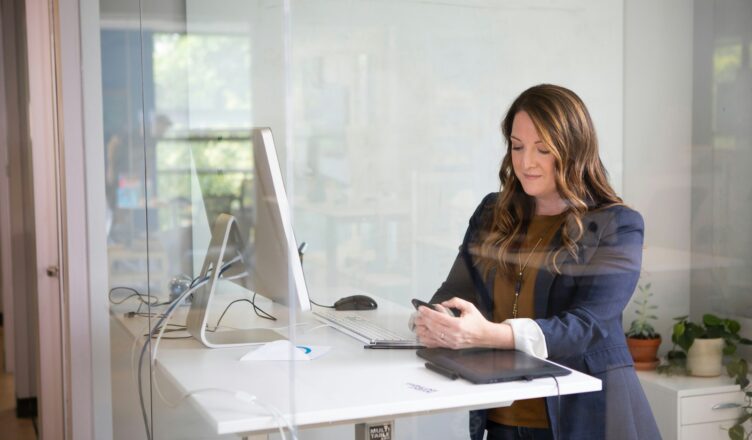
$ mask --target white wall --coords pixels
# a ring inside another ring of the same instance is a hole
[[[643,264],[643,283],[652,282],[655,303],[660,320],[656,327],[663,337],[662,351],[670,350],[671,318],[689,313],[691,141],[692,127],[692,60],[693,2],[678,0],[656,2],[648,0],[625,1],[624,50],[624,202],[642,213],[645,221],[645,246]],[[632,303],[623,314],[625,328],[635,318]]]

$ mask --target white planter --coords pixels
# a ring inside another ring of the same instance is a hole
[[[724,345],[724,341],[722,338],[710,339],[699,339],[695,339],[687,354],[687,367],[691,375],[696,376],[711,377],[721,375],[722,365],[722,352]]]

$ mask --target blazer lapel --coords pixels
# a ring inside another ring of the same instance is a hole
[[[541,267],[536,277],[535,286],[534,306],[535,318],[543,318],[547,317],[548,305],[550,290],[554,280],[556,278],[557,274],[545,267]],[[551,241],[549,247],[553,249],[558,248],[561,243],[561,232],[557,232]]]
[[[535,284],[535,293],[534,304],[535,318],[547,318],[548,302],[551,286],[556,276],[557,275],[547,269],[541,269],[538,273]]]
[[[538,273],[535,284],[535,294],[534,305],[535,317],[539,318],[547,317],[549,299],[552,285],[558,274],[548,269],[542,268]],[[597,219],[589,218],[583,220],[585,231],[579,246],[578,266],[581,268],[586,267],[596,250],[598,241],[598,226]],[[565,250],[560,254],[561,258],[558,264],[558,268],[563,268],[568,264],[576,263],[572,256]],[[561,244],[561,230],[551,239],[550,248],[558,248]]]

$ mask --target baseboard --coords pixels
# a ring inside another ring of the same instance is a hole
[[[32,418],[37,416],[37,397],[31,397],[29,398],[16,398],[16,418]]]

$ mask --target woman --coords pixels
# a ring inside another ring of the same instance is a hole
[[[636,375],[622,329],[622,313],[635,288],[640,271],[644,227],[640,214],[626,207],[608,183],[607,173],[599,157],[596,135],[590,115],[580,97],[566,88],[544,84],[527,89],[514,101],[501,125],[508,147],[500,169],[501,191],[486,196],[471,218],[459,254],[447,278],[430,301],[462,312],[457,318],[421,306],[415,318],[415,330],[421,342],[429,347],[493,347],[523,351],[558,363],[601,379],[604,388],[599,392],[561,396],[559,406],[555,397],[514,402],[510,407],[471,412],[470,425],[472,439],[481,439],[487,429],[489,439],[656,439],[661,437]]]

